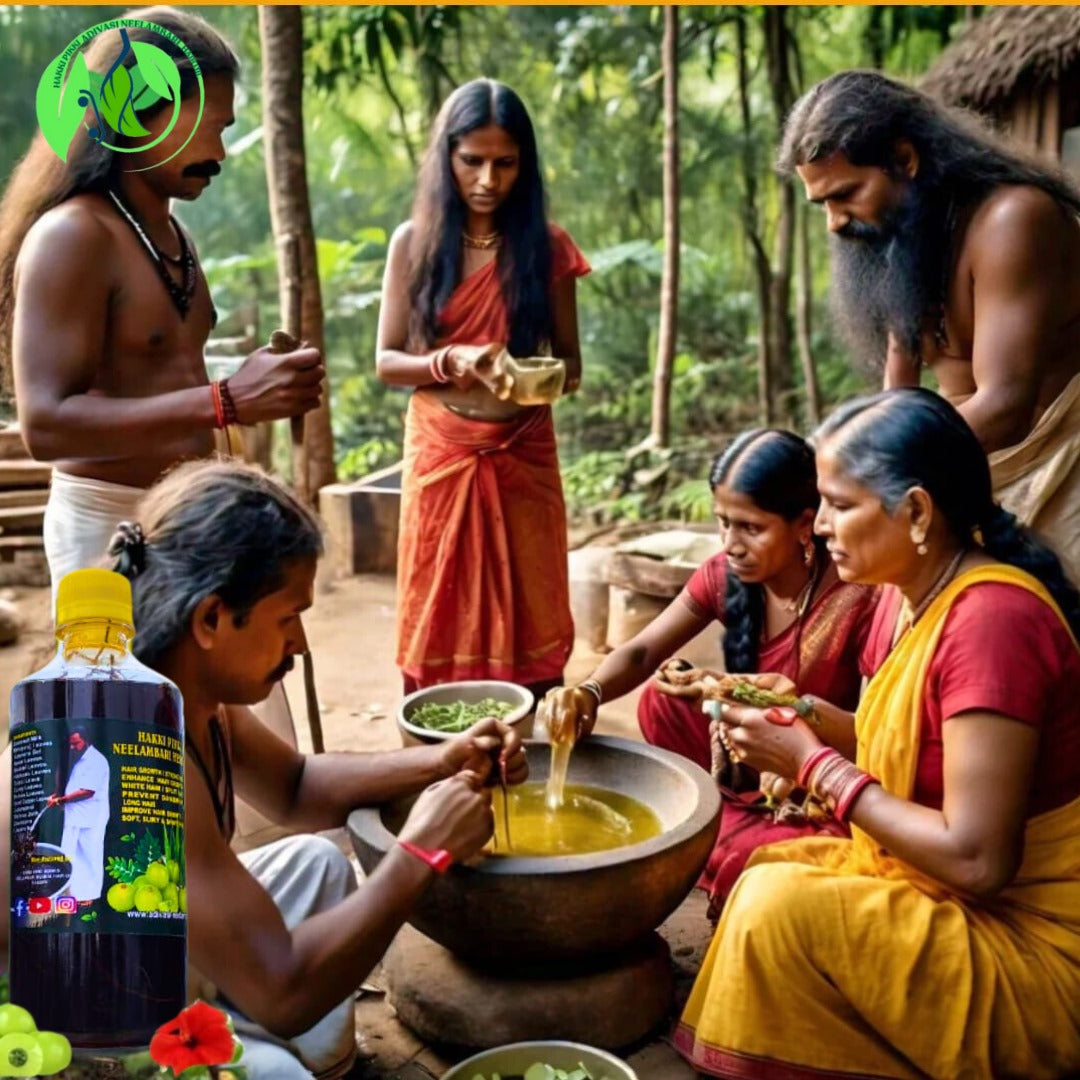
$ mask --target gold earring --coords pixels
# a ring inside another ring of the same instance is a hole
[[[804,547],[804,563],[807,568],[812,566],[815,556],[815,549],[812,541],[807,541]]]
[[[925,534],[918,538],[913,534],[911,538],[913,543],[915,544],[917,553],[921,556],[925,556],[928,552],[928,548],[925,542]]]

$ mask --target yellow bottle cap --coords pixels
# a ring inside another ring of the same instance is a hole
[[[106,619],[124,624],[133,628],[133,607],[131,585],[128,578],[111,570],[91,568],[69,572],[61,580],[57,589],[56,622],[57,627],[76,621],[87,619]]]

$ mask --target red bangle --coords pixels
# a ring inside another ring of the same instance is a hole
[[[810,777],[815,767],[826,757],[833,753],[839,753],[829,746],[822,746],[807,758],[798,770],[796,781],[800,788],[807,789]]]
[[[422,861],[434,871],[441,874],[446,872],[453,863],[453,857],[447,849],[439,849],[432,851],[424,849],[408,841],[399,838],[397,842],[405,851]]]
[[[210,384],[215,417],[215,428],[222,429],[226,426],[224,411],[220,391],[220,383],[216,381]]]
[[[862,773],[848,788],[840,797],[833,812],[836,819],[842,822],[846,822],[849,816],[850,811],[858,795],[869,785],[877,782],[869,773]]]

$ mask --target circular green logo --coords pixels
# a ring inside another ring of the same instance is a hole
[[[176,46],[189,61],[196,76],[199,98],[198,111],[190,134],[166,161],[182,151],[197,130],[205,105],[205,91],[199,64],[188,47],[172,32],[152,22],[135,18],[121,18],[100,23],[78,35],[47,67],[38,84],[36,100],[37,119],[46,141],[64,162],[75,139],[85,137],[117,153],[137,153],[158,145],[172,132],[178,122],[181,105],[181,76],[175,61],[167,51],[149,42],[130,40],[126,27],[147,28]],[[105,74],[88,70],[82,47],[99,34],[118,30],[117,52]],[[137,113],[164,101],[172,103],[172,115],[163,132],[154,139],[140,121]],[[120,146],[106,137],[124,136],[130,142]],[[152,168],[165,162],[159,162],[136,171]]]

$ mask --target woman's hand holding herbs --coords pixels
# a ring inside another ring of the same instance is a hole
[[[502,776],[491,777],[492,782],[504,778],[507,785],[523,783],[528,775],[528,766],[521,738],[516,728],[492,718],[487,718],[475,724],[459,737],[442,743],[439,748],[442,755],[442,772],[450,776],[463,771],[471,772],[480,777],[482,783],[487,782],[492,769],[498,768]]]
[[[661,664],[654,677],[654,684],[659,691],[669,696],[678,697],[697,703],[709,698],[718,696],[720,681],[724,676],[710,670],[696,667],[682,658],[674,657]]]
[[[778,673],[760,673],[747,677],[757,689],[767,690],[774,694],[782,696],[798,696],[798,690],[795,682],[788,677]]]
[[[801,764],[812,754],[823,745],[808,725],[791,709],[771,707],[767,709],[722,703],[719,720],[724,744],[732,749],[738,761],[746,763],[760,772],[771,773],[792,780],[797,777]]]

